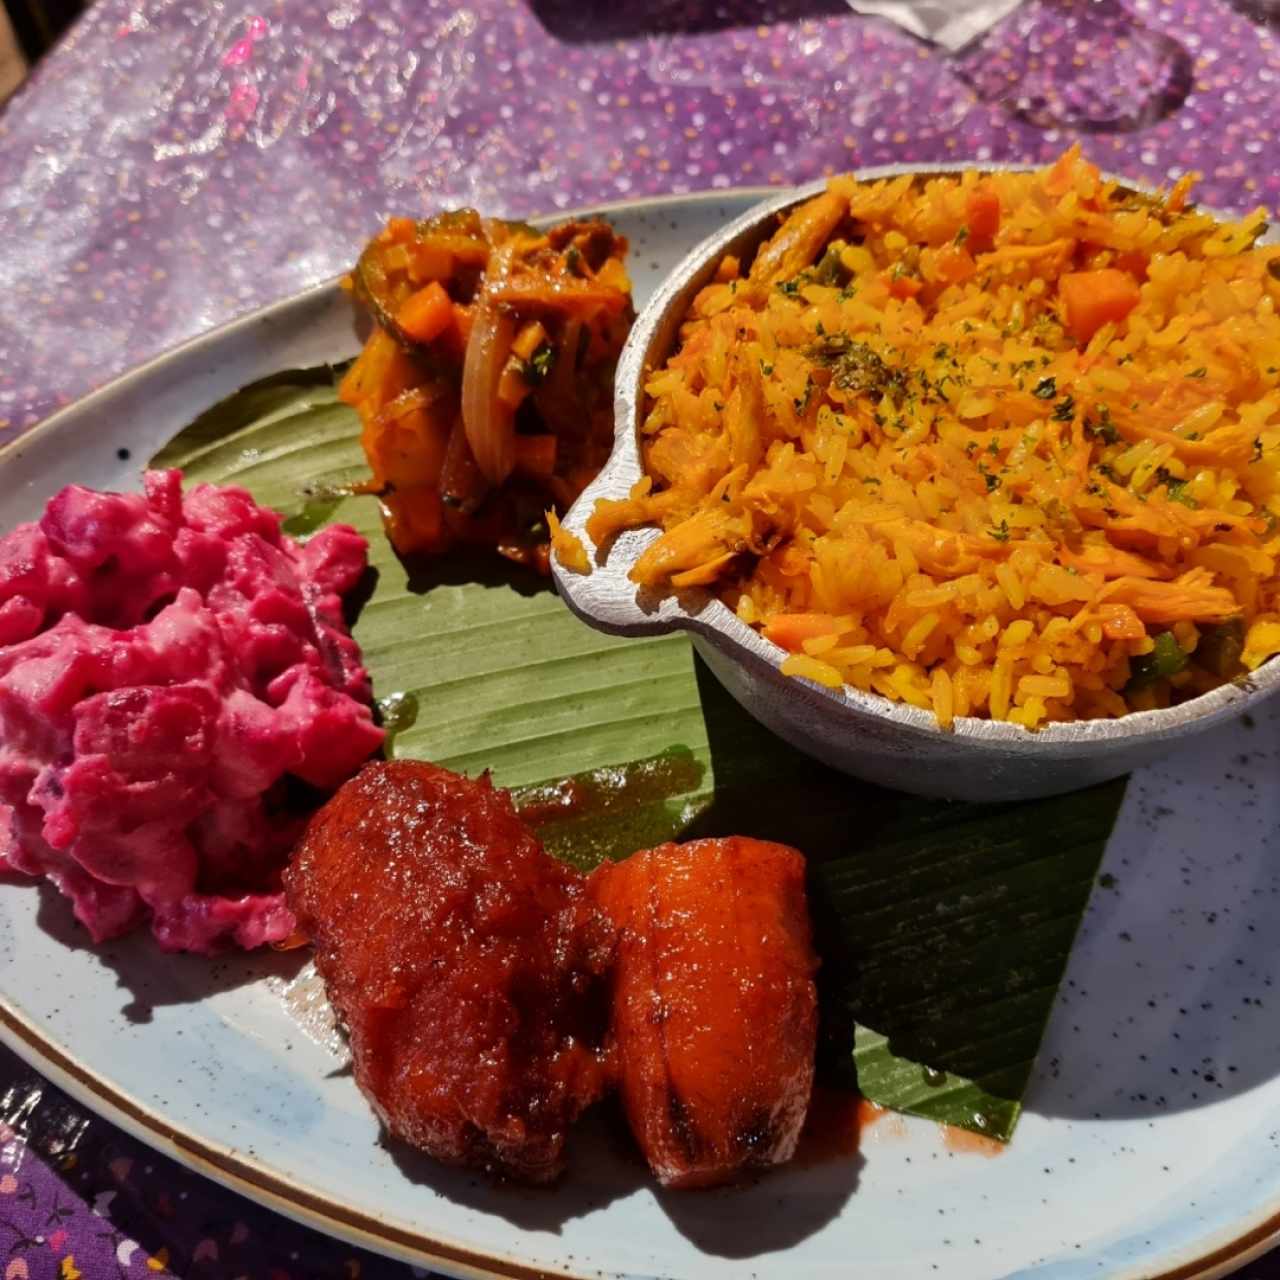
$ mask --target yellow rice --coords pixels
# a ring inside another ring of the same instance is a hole
[[[843,176],[783,224],[748,268],[729,258],[691,306],[676,354],[650,378],[642,441],[647,474],[626,500],[600,502],[587,528],[598,543],[621,529],[654,522],[666,531],[632,572],[637,582],[668,589],[710,585],[748,623],[790,651],[782,670],[834,688],[846,684],[933,711],[944,728],[965,714],[1035,726],[1170,704],[1252,669],[1280,650],[1280,533],[1280,247],[1256,246],[1264,211],[1222,225],[1186,205],[1189,179],[1155,202],[1115,189],[1073,150],[1043,172],[861,182]],[[1134,309],[1078,342],[1066,327],[1063,275],[1116,267],[1142,281]],[[975,193],[999,196],[999,230],[971,235]],[[1134,678],[1152,652],[1188,658],[1169,678]],[[1221,639],[1236,629],[1224,666]]]

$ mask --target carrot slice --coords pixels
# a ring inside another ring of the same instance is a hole
[[[384,499],[384,517],[387,522],[388,534],[394,546],[403,553],[421,552],[434,553],[448,549],[449,535],[444,523],[443,503],[439,493],[429,488],[410,488],[389,494]]]
[[[396,323],[409,337],[419,342],[428,343],[441,335],[453,323],[453,304],[446,290],[439,281],[432,281],[423,288],[410,295],[399,308],[396,314]]]
[[[1125,604],[1111,603],[1100,606],[1099,611],[1104,635],[1111,640],[1141,640],[1146,634],[1146,627],[1131,607]]]
[[[921,292],[923,285],[921,281],[909,276],[903,275],[894,276],[890,273],[884,273],[883,278],[892,297],[899,300],[907,300],[913,298]]]
[[[966,223],[971,238],[981,241],[992,241],[999,229],[1001,210],[999,196],[990,188],[978,187],[968,198],[966,206]]]
[[[523,361],[528,361],[540,345],[547,340],[547,334],[544,326],[539,321],[531,321],[524,324],[518,332],[512,348],[513,354]]]
[[[962,283],[976,274],[976,266],[972,257],[966,249],[949,246],[939,252],[937,263],[937,274],[945,285]]]
[[[1147,255],[1138,251],[1132,251],[1116,255],[1114,262],[1116,268],[1132,276],[1139,281],[1146,279],[1149,263]]]
[[[802,651],[804,641],[836,632],[839,626],[831,614],[811,612],[807,613],[786,613],[773,615],[763,627],[766,638],[791,652]]]
[[[498,383],[496,395],[501,403],[511,409],[517,409],[532,389],[523,372],[523,362],[516,358],[511,358],[504,367]]]
[[[439,349],[448,356],[461,360],[464,356],[474,317],[474,307],[456,303],[452,306],[452,313],[449,325],[438,338]]]
[[[1115,267],[1096,270],[1063,274],[1059,290],[1065,313],[1066,328],[1078,344],[1085,345],[1104,324],[1124,320],[1140,300],[1139,287],[1133,277]]]

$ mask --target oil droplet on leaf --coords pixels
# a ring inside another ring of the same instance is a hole
[[[376,705],[382,725],[386,733],[383,751],[386,758],[394,758],[394,743],[397,735],[412,726],[416,722],[419,711],[419,701],[417,695],[411,692],[397,691],[377,701]]]
[[[282,531],[293,537],[303,538],[315,532],[330,520],[346,495],[325,493],[310,497],[299,511],[288,517],[282,524]]]

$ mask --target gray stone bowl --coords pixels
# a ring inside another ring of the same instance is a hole
[[[748,258],[776,224],[776,215],[824,189],[821,181],[766,200],[696,247],[655,292],[639,316],[619,361],[615,398],[616,437],[610,460],[568,513],[563,525],[583,540],[595,569],[586,576],[569,571],[553,560],[552,571],[560,595],[579,617],[599,630],[630,637],[685,630],[708,667],[744,709],[792,745],[831,766],[862,779],[915,794],[976,801],[1008,801],[1062,793],[1114,778],[1157,760],[1180,741],[1238,717],[1280,688],[1280,661],[1270,661],[1249,677],[1168,709],[1130,713],[1122,718],[1050,725],[1033,732],[1011,723],[958,717],[951,732],[942,730],[931,713],[846,686],[838,691],[779,672],[787,653],[737,618],[732,611],[705,588],[660,595],[637,588],[627,575],[640,554],[659,534],[653,527],[623,532],[607,548],[596,547],[583,527],[598,498],[623,498],[643,473],[637,441],[647,377],[672,353],[685,312],[726,252]],[[970,166],[942,165],[867,170],[860,177],[895,176],[904,172],[953,173]]]

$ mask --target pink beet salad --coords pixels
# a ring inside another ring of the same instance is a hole
[[[204,952],[232,943],[248,948],[286,939],[295,927],[280,890],[280,874],[302,821],[297,793],[335,788],[381,744],[382,732],[371,719],[369,678],[342,615],[342,600],[365,572],[367,543],[349,526],[327,526],[303,545],[281,533],[280,518],[241,489],[198,485],[183,496],[180,471],[148,472],[144,494],[109,494],[71,485],[52,499],[39,523],[22,525],[0,541],[0,867],[53,881],[97,942],[147,923],[163,948]]]

